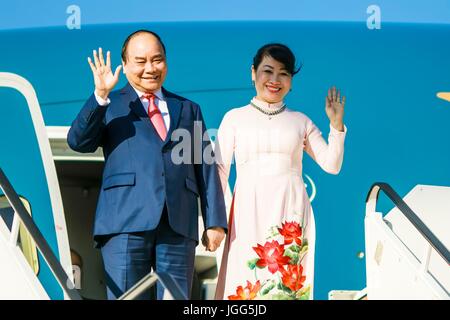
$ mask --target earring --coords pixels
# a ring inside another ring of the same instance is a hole
[[[255,84],[255,81],[253,79],[252,81],[252,85],[254,88]]]

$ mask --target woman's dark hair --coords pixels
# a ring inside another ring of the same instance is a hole
[[[270,43],[261,47],[257,52],[253,60],[253,65],[256,71],[261,63],[264,57],[271,57],[284,65],[286,69],[292,76],[299,72],[302,66],[296,69],[295,64],[295,57],[291,50],[285,45],[278,43]]]
[[[163,49],[165,55],[166,53],[166,49],[164,44],[159,36],[159,35],[154,32],[148,30],[142,29],[137,31],[136,31],[129,35],[124,42],[122,48],[121,56],[123,61],[127,62],[127,47],[130,40],[134,37],[140,34],[145,33],[153,35],[159,42]]]

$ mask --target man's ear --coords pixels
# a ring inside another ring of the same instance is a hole
[[[123,74],[126,74],[126,61],[125,63],[122,59],[122,63],[123,69],[122,67]]]

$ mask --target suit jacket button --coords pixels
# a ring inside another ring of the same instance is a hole
[[[165,176],[165,173],[163,171],[162,176]]]

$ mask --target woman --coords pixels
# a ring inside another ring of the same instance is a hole
[[[284,98],[291,89],[292,77],[299,71],[295,69],[295,57],[287,46],[280,44],[268,44],[259,49],[253,61],[252,77],[256,90],[256,95],[247,106],[230,110],[223,118],[218,134],[217,154],[222,188],[226,189],[233,154],[236,162],[237,176],[229,220],[229,232],[224,251],[216,294],[216,299],[312,299],[314,272],[314,253],[315,233],[314,220],[310,203],[302,177],[302,159],[304,150],[327,172],[337,175],[342,165],[346,129],[343,123],[345,96],[341,102],[340,92],[333,87],[328,91],[325,110],[330,122],[330,131],[327,144],[317,127],[305,114],[291,110],[285,105]]]

